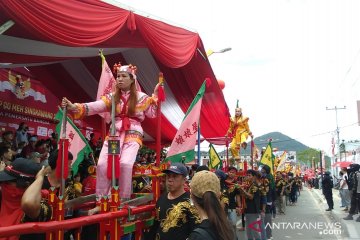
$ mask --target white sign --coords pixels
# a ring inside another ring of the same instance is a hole
[[[47,131],[49,130],[45,127],[38,126],[37,131],[37,135],[40,136],[46,137],[47,135]]]

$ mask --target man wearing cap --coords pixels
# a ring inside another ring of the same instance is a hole
[[[50,154],[48,161],[49,166],[43,166],[36,176],[35,180],[27,189],[23,195],[21,203],[21,207],[25,215],[22,220],[23,223],[30,222],[44,222],[49,221],[52,217],[52,209],[46,200],[42,193],[43,193],[42,189],[47,189],[51,186],[52,187],[59,188],[62,180],[56,176],[56,170],[58,166],[57,164],[58,154],[59,150],[55,150]],[[67,210],[71,210],[72,207],[79,204],[95,200],[95,194],[81,197],[77,197],[74,185],[74,178],[69,174],[69,178],[65,182],[64,199],[65,203],[64,208]],[[41,233],[36,233],[34,234],[26,234],[21,236],[21,239],[45,239],[45,234]],[[73,155],[69,151],[68,158],[69,172],[71,171],[71,163],[73,159]],[[64,239],[69,239],[72,232],[70,230],[65,232]],[[72,218],[72,211],[66,211],[65,214],[65,218]]]
[[[156,219],[149,235],[144,239],[169,240],[183,240],[187,239],[192,230],[196,227],[196,224],[200,223],[200,219],[196,210],[190,203],[190,194],[184,190],[184,185],[188,172],[186,167],[180,163],[172,163],[170,167],[163,171],[166,175],[166,180],[167,192],[161,195],[156,204]]]
[[[0,184],[2,193],[2,197],[0,213],[0,228],[2,227],[14,225],[19,224],[23,215],[23,212],[21,208],[21,200],[24,193],[26,189],[35,179],[36,174],[40,169],[40,165],[27,159],[22,158],[18,158],[13,161],[11,165],[6,166],[4,170],[0,172]],[[13,237],[0,238],[2,240],[16,240],[19,238],[16,236],[11,236]]]

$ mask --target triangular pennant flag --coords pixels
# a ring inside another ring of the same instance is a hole
[[[66,117],[67,121],[66,126],[66,136],[69,140],[69,152],[71,152],[74,158],[73,162],[72,163],[72,167],[71,167],[74,175],[76,175],[78,171],[78,167],[79,165],[84,159],[92,150],[86,139],[80,131],[71,120],[70,118]],[[59,110],[55,116],[55,119],[59,120],[59,124],[57,124],[56,128],[56,132],[57,132],[59,136],[62,131],[62,126],[61,121],[63,117],[63,112],[60,108]]]
[[[222,168],[222,162],[220,158],[213,145],[211,143],[209,146],[209,169],[217,169]]]
[[[103,54],[101,50],[100,52],[100,56],[102,60],[102,70],[99,82],[98,88],[97,95],[96,99],[98,100],[103,96],[112,92],[113,88],[115,85],[116,81],[113,75],[112,71],[108,65],[104,55]],[[111,119],[110,112],[98,114],[104,118],[107,123],[110,123]]]
[[[270,168],[272,176],[273,174],[273,157],[271,143],[270,141],[269,143],[266,148],[266,149],[263,154],[260,161],[261,164],[268,165]]]
[[[194,150],[198,133],[200,114],[203,96],[205,92],[206,86],[206,81],[204,81],[193,101],[188,109],[179,129],[176,134],[168,151],[166,160],[173,162],[180,162],[184,161],[182,157],[185,157],[185,162],[189,162],[195,159],[195,152]]]

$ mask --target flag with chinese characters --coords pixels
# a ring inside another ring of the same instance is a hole
[[[271,142],[269,142],[269,143],[266,148],[266,149],[263,154],[260,161],[260,164],[267,165],[270,167],[271,173],[273,176],[273,161],[274,155],[273,157]]]
[[[280,157],[279,163],[277,167],[276,171],[285,171],[286,156],[287,154],[285,150],[282,155]]]
[[[73,156],[72,169],[74,175],[77,174],[79,165],[84,159],[92,150],[86,139],[80,131],[71,120],[71,119],[67,117],[66,128],[66,138],[69,139],[69,152],[71,152]],[[60,108],[59,110],[55,116],[55,119],[59,120],[59,124],[57,124],[56,128],[56,132],[57,132],[59,136],[61,136],[62,130],[62,122],[63,112]]]
[[[222,168],[222,162],[220,158],[213,145],[211,143],[209,146],[209,169],[217,169]]]
[[[189,162],[195,160],[195,152],[194,150],[196,143],[198,132],[198,128],[199,124],[202,101],[206,86],[206,82],[204,81],[193,101],[188,109],[179,129],[174,138],[167,154],[166,160],[172,162]]]

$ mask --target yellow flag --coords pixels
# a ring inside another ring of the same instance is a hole
[[[221,164],[221,160],[212,144],[210,144],[209,155],[209,169],[214,169],[216,168]]]
[[[269,143],[267,147],[266,148],[266,149],[261,158],[260,163],[266,165],[268,165],[270,168],[272,176],[273,174],[273,160],[272,162],[273,157],[271,143]]]

